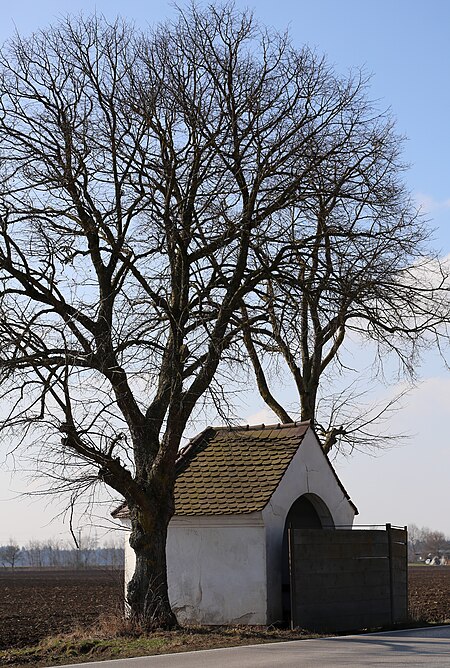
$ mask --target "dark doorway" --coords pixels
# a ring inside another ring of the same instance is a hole
[[[286,518],[283,536],[282,549],[282,600],[283,624],[289,625],[291,620],[291,602],[290,579],[289,550],[288,537],[289,529],[310,529],[335,528],[329,510],[321,499],[315,495],[306,494],[299,497],[292,505]]]

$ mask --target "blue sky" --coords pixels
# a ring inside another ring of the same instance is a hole
[[[297,46],[307,43],[326,55],[339,72],[345,73],[351,68],[360,66],[373,75],[369,96],[377,100],[381,108],[390,108],[397,121],[398,133],[406,136],[404,158],[410,166],[406,179],[411,192],[427,214],[434,229],[434,245],[445,255],[450,254],[450,38],[450,3],[446,0],[319,0],[313,2],[301,0],[255,1],[246,3],[239,0],[236,7],[251,6],[260,21],[281,31],[288,27]],[[448,511],[448,497],[450,461],[448,430],[450,376],[437,357],[431,355],[424,363],[418,388],[405,403],[403,411],[394,417],[393,431],[407,431],[413,435],[405,447],[386,451],[376,458],[360,454],[337,462],[338,472],[360,511],[361,522],[429,525],[450,535],[450,515]],[[173,3],[132,0],[127,2],[74,0],[70,2],[16,0],[0,11],[0,40],[5,40],[17,32],[26,34],[55,22],[67,13],[75,14],[81,11],[102,13],[110,19],[119,14],[141,26],[155,23],[173,14]],[[15,499],[12,490],[24,488],[19,474],[12,477],[0,473],[0,544],[13,535],[22,543],[29,538],[68,534],[57,522],[46,526],[56,509],[54,502],[46,510],[41,502]],[[267,416],[256,398],[244,418]]]

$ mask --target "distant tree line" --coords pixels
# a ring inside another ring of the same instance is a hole
[[[40,568],[84,568],[99,567],[119,569],[124,568],[124,549],[120,542],[112,540],[107,542],[103,545],[99,546],[95,538],[83,538],[79,543],[79,548],[73,547],[70,543],[51,539],[45,541],[31,540],[24,546],[19,546],[15,540],[11,539],[8,544],[0,546],[0,566],[7,568],[23,567]]]
[[[430,557],[446,557],[447,563],[450,561],[450,537],[446,536],[441,531],[432,530],[427,527],[420,528],[414,524],[408,526],[408,557],[410,563],[426,561]]]

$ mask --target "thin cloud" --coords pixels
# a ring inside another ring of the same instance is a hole
[[[422,213],[431,213],[448,209],[450,209],[450,198],[443,200],[439,200],[435,198],[431,195],[424,193],[416,193],[415,198],[416,202]]]
[[[251,425],[262,424],[274,424],[279,422],[279,418],[268,408],[264,408],[259,411],[255,413],[250,414],[244,417],[244,423]]]

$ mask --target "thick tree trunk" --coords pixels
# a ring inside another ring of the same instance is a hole
[[[130,538],[130,544],[136,555],[136,565],[134,574],[128,585],[127,600],[130,610],[131,619],[148,631],[158,628],[172,628],[177,625],[177,620],[171,609],[168,596],[166,553],[167,526],[171,516],[169,512],[165,513],[159,505],[160,512],[151,513],[140,510],[132,512],[132,532]]]
[[[316,393],[314,389],[308,389],[299,392],[300,396],[301,412],[300,417],[301,421],[310,421],[313,425],[314,421],[316,406]]]

